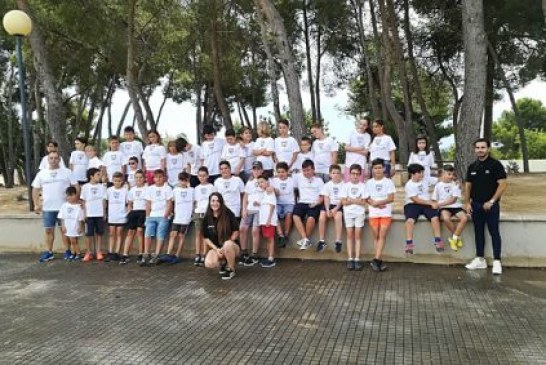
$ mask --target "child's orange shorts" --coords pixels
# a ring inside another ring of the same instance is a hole
[[[370,226],[375,228],[384,227],[390,226],[392,219],[392,217],[372,217],[374,218],[369,218],[369,222]]]

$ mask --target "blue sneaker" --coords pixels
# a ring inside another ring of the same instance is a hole
[[[317,252],[321,252],[325,249],[327,245],[324,240],[320,240],[317,245],[317,249],[316,250]]]
[[[75,255],[71,255],[66,259],[65,260],[69,262],[70,262],[74,261],[75,257]]]
[[[175,255],[173,255],[173,257],[170,262],[170,264],[178,264],[182,262],[182,258],[179,257]]]
[[[40,257],[39,262],[47,262],[53,260],[54,258],[53,252],[47,251],[45,251]]]
[[[70,250],[66,250],[63,256],[64,261],[65,260],[69,260],[71,256],[73,256]]]
[[[260,266],[264,268],[271,268],[276,266],[276,262],[273,260],[265,259],[260,262]]]

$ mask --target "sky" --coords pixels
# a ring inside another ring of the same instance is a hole
[[[172,137],[184,132],[192,143],[196,143],[195,108],[189,101],[178,105],[169,99],[164,106],[158,130],[162,135]],[[354,127],[354,117],[343,111],[349,102],[347,89],[341,89],[333,96],[322,95],[321,102],[322,106],[321,110],[325,121],[329,122],[329,133],[339,141],[345,141]],[[515,94],[516,99],[527,97],[541,100],[546,106],[546,83],[535,79]],[[120,90],[114,94],[112,108],[112,119],[118,122],[129,99],[127,92]],[[505,92],[502,99],[494,104],[494,120],[498,119],[504,110],[512,110],[508,96]],[[156,116],[164,98],[159,87],[150,98],[150,105]],[[258,116],[269,117],[272,113],[272,104],[258,110]],[[302,96],[305,109],[310,109],[310,94],[302,90]],[[441,148],[446,149],[453,144],[453,136],[444,138],[441,142]],[[286,94],[280,95],[281,110],[288,105]],[[126,119],[126,125],[132,121],[133,115],[131,107]],[[233,112],[233,121],[239,120],[239,116]],[[103,130],[103,137],[108,133]]]

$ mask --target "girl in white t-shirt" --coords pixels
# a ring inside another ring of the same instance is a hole
[[[383,120],[377,119],[372,124],[373,137],[372,138],[369,147],[369,160],[372,161],[379,159],[383,160],[385,175],[388,177],[392,177],[396,174],[395,166],[396,162],[395,155],[396,146],[391,136],[385,134],[385,126]]]
[[[168,153],[166,156],[166,160],[167,180],[169,185],[174,188],[178,183],[178,176],[183,170],[185,166],[185,159],[182,153],[178,152],[175,141],[170,141],[168,144]]]
[[[154,130],[150,130],[147,135],[149,140],[149,143],[144,150],[142,157],[143,161],[143,168],[146,174],[146,180],[149,186],[154,184],[154,171],[160,169],[165,171],[166,163],[166,151],[165,147],[161,143],[160,134]]]
[[[138,243],[138,254],[137,263],[140,263],[143,257],[144,247],[144,230],[146,215],[146,193],[145,176],[143,171],[139,169],[134,174],[134,180],[135,184],[129,191],[127,198],[128,203],[127,214],[127,234],[124,246],[124,251],[122,256],[120,259],[120,264],[125,264],[129,262],[129,252],[132,247],[135,235],[136,235]],[[134,156],[136,166],[138,163],[138,159]]]
[[[423,135],[418,135],[415,140],[415,146],[414,151],[410,154],[408,162],[408,166],[411,164],[418,164],[424,166],[424,178],[431,186],[436,184],[438,180],[436,177],[432,177],[431,173],[433,169],[436,169],[436,165],[434,152],[430,149],[429,142],[427,137]]]
[[[262,163],[264,171],[264,173],[271,177],[273,176],[273,167],[274,169],[273,155],[275,150],[274,147],[274,140],[270,137],[271,133],[271,129],[269,123],[265,121],[261,121],[263,122],[258,123],[258,137],[254,145],[253,155],[256,156],[256,160]]]
[[[123,175],[121,172],[115,172],[112,177],[113,186],[107,189],[106,197],[108,209],[109,241],[109,248],[107,258],[110,261],[118,261],[120,258],[119,254],[121,249],[123,230],[127,221],[127,201],[128,191],[126,186],[124,186]]]
[[[240,145],[244,155],[244,160],[243,171],[241,171],[240,176],[245,185],[252,175],[253,162],[257,159],[253,154],[254,144],[252,132],[252,129],[248,127],[243,127],[240,132]]]
[[[357,122],[355,131],[351,132],[347,143],[343,145],[346,154],[344,172],[344,181],[346,182],[350,181],[350,166],[357,164],[361,167],[363,172],[360,176],[360,183],[365,180],[368,150],[371,139],[370,133],[368,132],[369,126],[369,118],[365,117]]]
[[[89,160],[85,152],[85,148],[87,144],[87,139],[83,137],[77,137],[74,142],[75,150],[71,152],[69,163],[70,170],[72,171],[72,175],[75,180],[77,180],[80,186],[87,182],[87,172]]]

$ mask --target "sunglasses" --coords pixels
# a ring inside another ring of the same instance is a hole
[[[129,165],[136,165],[136,163],[134,162],[129,162]]]

